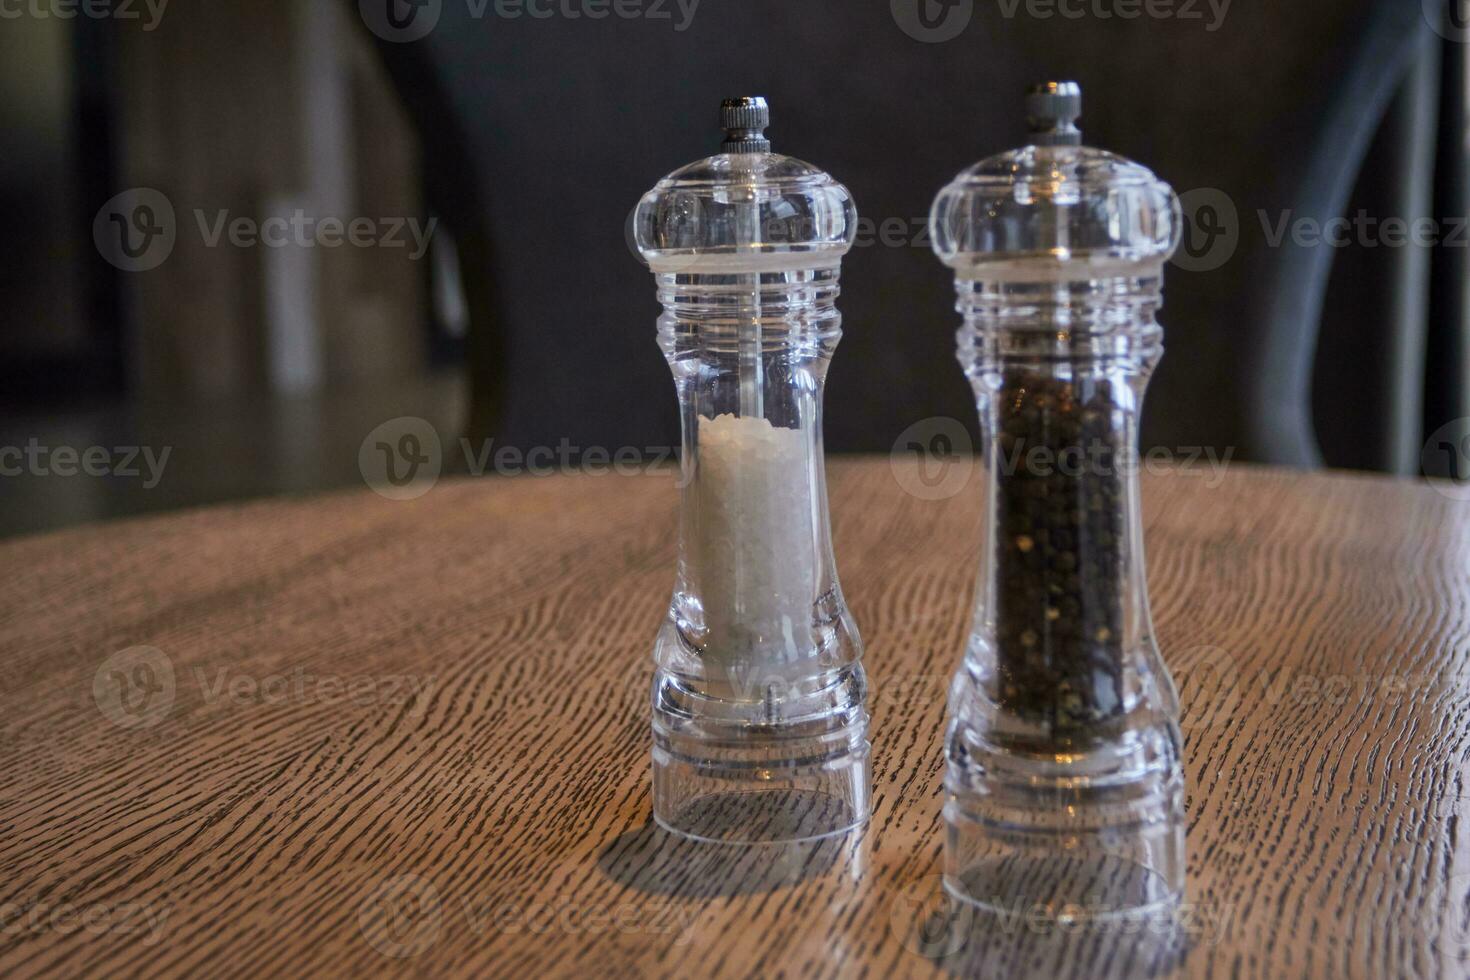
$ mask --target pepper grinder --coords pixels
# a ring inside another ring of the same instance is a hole
[[[815,166],[770,151],[766,100],[742,97],[721,104],[722,152],[672,172],[643,197],[634,214],[636,246],[653,274],[662,308],[657,335],[674,377],[682,424],[682,493],[677,577],[671,604],[655,642],[653,695],[653,816],[665,829],[697,839],[727,842],[794,841],[840,833],[865,821],[869,808],[869,752],[862,644],[840,588],[831,546],[822,442],[822,395],[828,365],[841,334],[837,299],[840,265],[856,234],[856,212],[849,190]]]
[[[1027,99],[1031,144],[984,160],[959,174],[936,198],[929,223],[936,255],[955,271],[959,313],[958,356],[976,396],[982,431],[986,514],[972,624],[963,660],[950,688],[945,775],[945,886],[953,896],[989,909],[1074,920],[1155,911],[1180,902],[1184,881],[1183,782],[1177,693],[1155,643],[1147,594],[1137,472],[1138,421],[1146,384],[1162,353],[1161,300],[1163,266],[1178,245],[1182,217],[1173,191],[1142,165],[1080,143],[1081,92],[1074,82],[1052,82],[1033,88]]]

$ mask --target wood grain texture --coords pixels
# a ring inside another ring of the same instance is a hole
[[[940,760],[944,689],[959,657],[976,561],[977,489],[926,502],[901,489],[913,473],[878,459],[831,465],[834,534],[844,587],[866,642],[872,690],[875,813],[864,831],[838,841],[792,848],[721,848],[674,842],[649,826],[649,647],[673,581],[675,492],[670,474],[445,481],[416,502],[389,502],[367,491],[198,512],[69,531],[0,545],[0,665],[0,969],[9,974],[275,975],[280,973],[528,976],[1173,974],[1212,977],[1464,975],[1470,967],[1470,852],[1461,827],[1470,739],[1470,507],[1405,482],[1232,467],[1221,486],[1187,472],[1144,478],[1152,598],[1163,652],[1183,691],[1188,783],[1190,924],[1184,939],[968,924],[966,933],[930,929],[942,843]]]

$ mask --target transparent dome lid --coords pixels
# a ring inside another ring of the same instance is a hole
[[[727,99],[720,109],[726,136],[721,153],[678,169],[658,182],[641,200],[634,214],[634,235],[638,252],[654,272],[711,273],[771,272],[835,266],[851,247],[856,230],[856,209],[849,190],[830,175],[803,161],[772,152],[763,132],[770,120],[764,98]]]
[[[960,173],[936,198],[930,216],[931,239],[937,256],[966,279],[1047,280],[1133,275],[1166,262],[1178,245],[1181,229],[1179,203],[1172,189],[1144,166],[1107,151],[1081,145],[1075,121],[1081,114],[1081,93],[1075,82],[1050,82],[1033,89],[1026,100],[1033,144],[989,157]]]

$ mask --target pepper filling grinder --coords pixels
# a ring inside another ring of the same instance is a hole
[[[822,402],[825,373],[841,334],[836,299],[841,260],[852,245],[857,215],[848,189],[811,165],[772,152],[764,134],[770,114],[763,98],[724,101],[720,115],[725,137],[720,153],[676,170],[643,197],[634,214],[636,245],[654,275],[663,312],[658,322],[659,343],[672,369],[682,420],[682,497],[677,578],[670,609],[656,640],[653,692],[653,794],[655,819],[666,829],[698,839],[728,842],[793,841],[839,833],[864,821],[869,809],[866,681],[860,662],[862,644],[840,589],[831,547],[822,444]]]
[[[946,757],[946,888],[958,898],[998,911],[1078,920],[1168,908],[1182,897],[1184,873],[1183,788],[1177,694],[1154,640],[1146,586],[1137,471],[1137,426],[1146,384],[1163,351],[1156,309],[1160,308],[1163,266],[1178,244],[1181,213],[1173,191],[1143,166],[1080,143],[1081,90],[1072,82],[1052,82],[1033,89],[1027,100],[1032,144],[984,160],[959,174],[935,200],[929,229],[936,253],[956,274],[959,358],[977,398],[985,460],[986,506],[974,615],[962,663],[950,689]]]

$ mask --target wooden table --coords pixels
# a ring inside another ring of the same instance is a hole
[[[1153,605],[1164,654],[1183,691],[1189,789],[1189,901],[1196,914],[1183,939],[1048,929],[933,931],[941,836],[940,760],[944,686],[958,661],[976,558],[977,493],[926,501],[901,489],[914,474],[876,459],[832,464],[833,527],[845,589],[865,640],[872,687],[875,813],[863,833],[815,846],[749,849],[682,844],[650,827],[646,690],[651,639],[672,585],[676,496],[669,473],[442,482],[420,500],[397,503],[363,491],[77,529],[0,545],[3,766],[0,770],[0,966],[6,973],[550,975],[866,975],[1175,973],[1221,977],[1463,975],[1470,960],[1470,828],[1462,827],[1470,735],[1470,507],[1410,483],[1232,467],[1221,485],[1187,472],[1144,478]]]

